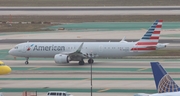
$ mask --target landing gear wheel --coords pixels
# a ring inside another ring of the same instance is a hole
[[[82,60],[83,61],[79,61],[79,65],[84,65],[84,61]]]
[[[27,61],[25,61],[26,66],[28,64],[30,63]]]
[[[25,63],[26,65],[29,64],[28,59],[30,58],[28,57],[27,56]]]
[[[89,64],[93,64],[94,62],[94,60],[93,59],[89,59],[88,62]]]

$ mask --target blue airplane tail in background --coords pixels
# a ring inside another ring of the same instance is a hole
[[[157,93],[172,92],[176,92],[180,90],[179,86],[178,86],[165,70],[159,63],[160,62],[151,62],[151,66],[155,82],[157,91],[159,92]]]

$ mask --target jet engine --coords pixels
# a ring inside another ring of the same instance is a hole
[[[54,57],[55,63],[60,64],[65,63],[69,63],[69,59],[70,60],[68,56],[66,55],[60,54],[56,54]]]

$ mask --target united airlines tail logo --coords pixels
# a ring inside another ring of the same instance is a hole
[[[165,75],[164,76],[160,81],[158,87],[158,91],[159,93],[170,92],[174,92],[178,91],[178,87],[179,89],[178,85],[172,80],[172,78],[167,74]]]
[[[34,44],[31,44],[30,47],[27,48],[27,51],[29,51]]]

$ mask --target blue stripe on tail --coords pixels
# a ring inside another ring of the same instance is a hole
[[[155,20],[154,23],[150,27],[146,33],[146,34],[144,34],[144,36],[140,40],[146,39],[146,40],[150,38],[146,38],[147,36],[151,37],[157,25],[158,25],[158,22],[162,22],[162,20]],[[147,35],[147,34],[149,34]]]
[[[155,82],[156,86],[156,88],[158,91],[158,93],[171,92],[176,92],[180,90],[179,86],[177,85],[165,70],[159,63],[160,62],[151,62],[151,66]]]
[[[141,39],[146,39],[143,37],[145,37],[148,32],[150,37],[154,31],[154,30],[156,27],[159,21],[160,20],[155,20],[155,21],[150,27],[146,33]]]

